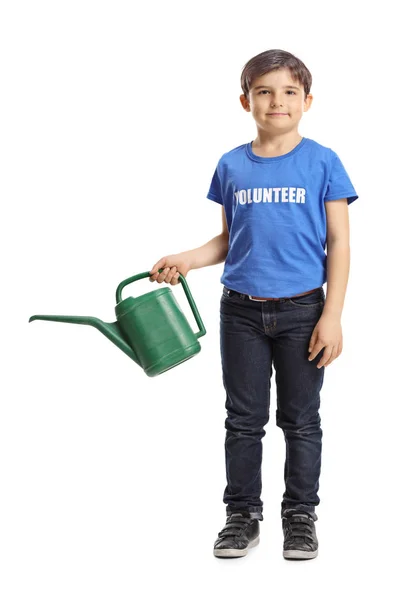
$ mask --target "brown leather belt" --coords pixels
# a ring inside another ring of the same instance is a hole
[[[279,298],[273,298],[257,297],[249,295],[248,294],[249,299],[254,300],[260,301],[273,300],[277,301],[281,299]],[[307,295],[319,289],[320,288],[315,288],[313,289],[308,291],[304,293],[292,296],[290,298],[298,297]]]

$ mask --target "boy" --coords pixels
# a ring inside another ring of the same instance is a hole
[[[315,525],[321,463],[322,433],[319,409],[324,370],[342,351],[341,316],[348,279],[350,259],[348,205],[359,198],[336,152],[298,134],[298,125],[303,114],[309,110],[313,98],[310,93],[312,78],[304,63],[287,51],[269,50],[252,58],[244,67],[241,77],[242,94],[240,100],[244,110],[251,113],[257,125],[257,138],[222,155],[214,172],[207,198],[222,205],[223,232],[200,248],[162,258],[152,267],[150,280],[177,284],[180,272],[186,277],[188,270],[226,261],[221,281],[224,285],[220,305],[220,347],[227,411],[225,449],[227,485],[224,492],[227,520],[214,545],[214,555],[218,557],[240,557],[259,542],[259,521],[263,520],[261,494],[262,440],[269,417],[270,389],[273,365],[276,372],[277,400],[276,423],[284,432],[286,455],[284,468],[285,488],[281,508],[283,535],[283,556],[287,559],[312,559],[319,553]],[[322,286],[327,281],[326,297]]]

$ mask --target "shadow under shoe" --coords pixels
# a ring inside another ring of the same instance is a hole
[[[284,535],[283,553],[283,557],[287,559],[295,559],[299,560],[315,558],[318,554],[318,542],[316,534],[314,519],[308,514],[294,509],[286,512],[282,518],[282,527]]]
[[[258,519],[251,519],[249,511],[238,510],[227,517],[225,527],[218,533],[218,537],[214,545],[214,556],[224,558],[232,558],[245,556],[250,548],[256,546],[259,542],[259,538],[260,528]]]

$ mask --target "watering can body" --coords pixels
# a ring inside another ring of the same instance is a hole
[[[146,374],[151,377],[158,375],[180,364],[200,352],[201,348],[198,338],[206,334],[204,326],[184,277],[180,274],[179,281],[183,287],[200,331],[194,333],[187,319],[170,288],[162,288],[136,297],[129,297],[123,300],[121,296],[122,290],[128,284],[145,277],[150,277],[150,272],[146,271],[125,280],[119,284],[116,294],[117,303],[115,310],[117,321],[113,323],[106,323],[95,317],[52,315],[34,315],[28,320],[47,320],[91,325],[95,327],[134,361],[143,368]]]
[[[119,327],[128,344],[134,349],[139,363],[150,377],[164,372],[197,354],[201,349],[199,342],[188,321],[170,288],[162,288],[135,298],[129,297],[117,304],[115,311]]]

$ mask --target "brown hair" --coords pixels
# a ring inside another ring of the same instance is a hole
[[[263,52],[250,59],[244,67],[241,76],[241,86],[244,94],[247,99],[252,85],[255,79],[267,73],[275,70],[288,68],[293,79],[300,83],[304,87],[305,97],[310,93],[312,82],[312,77],[310,72],[301,60],[292,54],[286,51],[278,49],[272,49]]]

